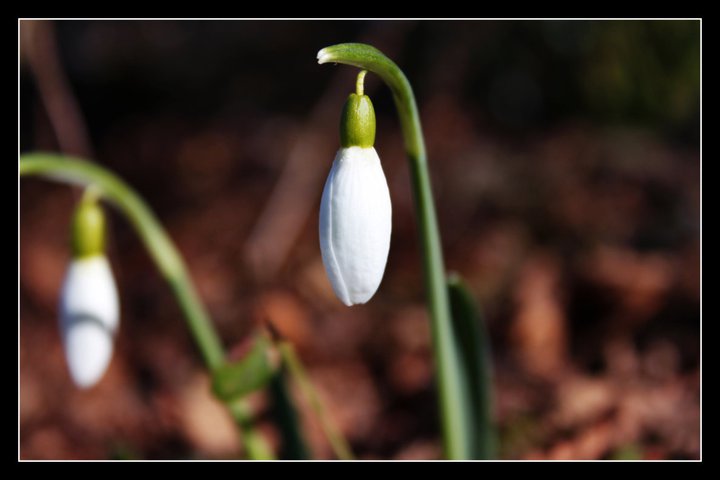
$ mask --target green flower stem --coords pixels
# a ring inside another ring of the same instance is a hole
[[[253,412],[248,403],[241,399],[226,403],[240,431],[242,444],[247,457],[254,460],[274,460],[275,458],[271,448],[265,439],[255,428]]]
[[[38,175],[68,183],[94,187],[99,195],[116,206],[126,217],[137,231],[157,267],[168,282],[179,304],[191,333],[198,346],[206,365],[211,373],[225,363],[225,352],[218,336],[188,274],[181,256],[160,223],[138,194],[128,185],[109,171],[99,165],[74,158],[50,153],[33,153],[21,156],[19,171],[21,176]],[[246,406],[236,403],[228,406],[237,423],[243,427],[242,435],[246,442],[246,450],[251,459],[256,452],[262,453],[261,458],[267,458],[266,452],[262,452],[255,434],[251,431],[252,425],[247,419]],[[252,445],[247,445],[247,439],[252,439]]]
[[[356,81],[356,95],[361,96],[365,95],[364,94],[364,80],[367,73],[367,70],[361,70],[358,74]]]
[[[127,184],[99,165],[64,156],[40,153],[24,155],[20,162],[20,175],[41,175],[70,183],[80,183],[86,185],[93,185],[99,192],[101,196],[118,207],[136,229],[160,271],[170,285],[185,316],[193,336],[196,340],[207,366],[212,370],[222,365],[224,361],[224,350],[206,312],[198,298],[196,291],[187,273],[180,255],[172,242],[154,215],[137,194]]]
[[[352,460],[353,456],[352,452],[346,440],[342,434],[332,421],[325,414],[323,406],[317,393],[293,347],[290,343],[283,341],[277,344],[282,358],[290,373],[297,383],[319,420],[326,436],[336,456],[342,460]]]
[[[448,296],[445,281],[444,267],[439,232],[432,195],[423,135],[418,112],[412,88],[405,75],[395,63],[374,47],[365,44],[347,43],[328,47],[318,51],[318,62],[348,64],[377,74],[391,89],[399,117],[409,163],[422,250],[425,283],[428,299],[439,390],[439,396],[445,457],[449,459],[471,458],[471,443],[467,437],[463,412],[467,410],[462,391],[461,360],[454,346]]]

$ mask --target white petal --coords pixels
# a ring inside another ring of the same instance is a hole
[[[388,187],[378,156],[374,148],[348,147],[338,151],[324,188],[321,204],[319,226],[320,242],[322,257],[329,279],[338,298],[348,306],[367,302],[375,293],[382,279],[388,256],[391,232],[391,205]]]
[[[111,359],[113,348],[113,340],[119,319],[119,308],[117,291],[109,264],[104,256],[96,256],[88,258],[73,260],[66,274],[62,292],[60,308],[60,324],[68,367],[73,380],[78,387],[85,388],[91,387],[102,377]]]

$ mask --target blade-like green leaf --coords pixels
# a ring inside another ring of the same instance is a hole
[[[272,347],[270,340],[264,335],[258,335],[250,351],[241,360],[223,365],[215,370],[212,377],[214,394],[224,401],[234,400],[266,386],[270,381],[277,370],[270,360],[270,351]]]
[[[453,339],[461,357],[463,389],[465,397],[463,402],[466,407],[466,434],[470,441],[471,455],[477,459],[490,459],[495,457],[496,445],[496,434],[493,422],[492,375],[490,340],[477,304],[459,275],[451,273],[448,278],[448,287],[453,329]]]
[[[312,458],[310,452],[303,435],[298,413],[288,387],[290,379],[285,367],[279,369],[272,379],[269,389],[273,405],[272,412],[275,421],[281,433],[282,443],[280,454],[280,458],[284,459],[299,460],[304,460]]]

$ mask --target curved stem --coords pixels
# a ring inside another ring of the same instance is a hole
[[[449,302],[445,282],[444,265],[439,234],[428,169],[423,135],[416,103],[410,83],[397,65],[380,51],[369,45],[354,43],[348,43],[326,47],[318,52],[318,63],[340,63],[350,65],[376,73],[391,89],[399,117],[406,149],[409,160],[416,212],[421,242],[425,284],[431,320],[434,352],[436,362],[445,457],[449,459],[469,458],[471,454],[463,417],[466,406],[463,399],[461,375],[461,361],[453,343]]]
[[[188,275],[182,260],[176,248],[154,215],[134,190],[124,182],[99,165],[70,157],[42,153],[24,155],[20,162],[20,175],[41,175],[70,183],[92,185],[102,197],[117,206],[136,229],[160,271],[170,285],[180,305],[192,334],[196,341],[206,364],[212,371],[224,363],[224,351],[219,339]]]
[[[112,173],[97,164],[66,156],[47,153],[34,153],[21,156],[19,172],[21,176],[39,175],[68,183],[92,186],[103,198],[116,206],[126,217],[135,228],[160,272],[168,282],[178,302],[191,333],[199,348],[205,363],[211,373],[225,363],[225,352],[218,336],[188,274],[183,261],[175,246],[155,216],[136,192],[124,182]],[[247,454],[252,458],[267,458],[269,449],[263,448],[260,444],[262,439],[253,433],[246,406],[242,402],[228,405],[235,420],[241,427]]]
[[[356,81],[356,93],[359,97],[364,95],[364,80],[367,73],[367,70],[361,70],[358,74]]]

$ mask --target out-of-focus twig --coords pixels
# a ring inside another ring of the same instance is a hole
[[[20,27],[21,43],[21,51],[29,66],[35,79],[38,90],[53,130],[61,152],[65,154],[74,155],[87,159],[94,158],[83,116],[61,63],[57,46],[54,26],[51,21],[31,20],[23,20]]]

